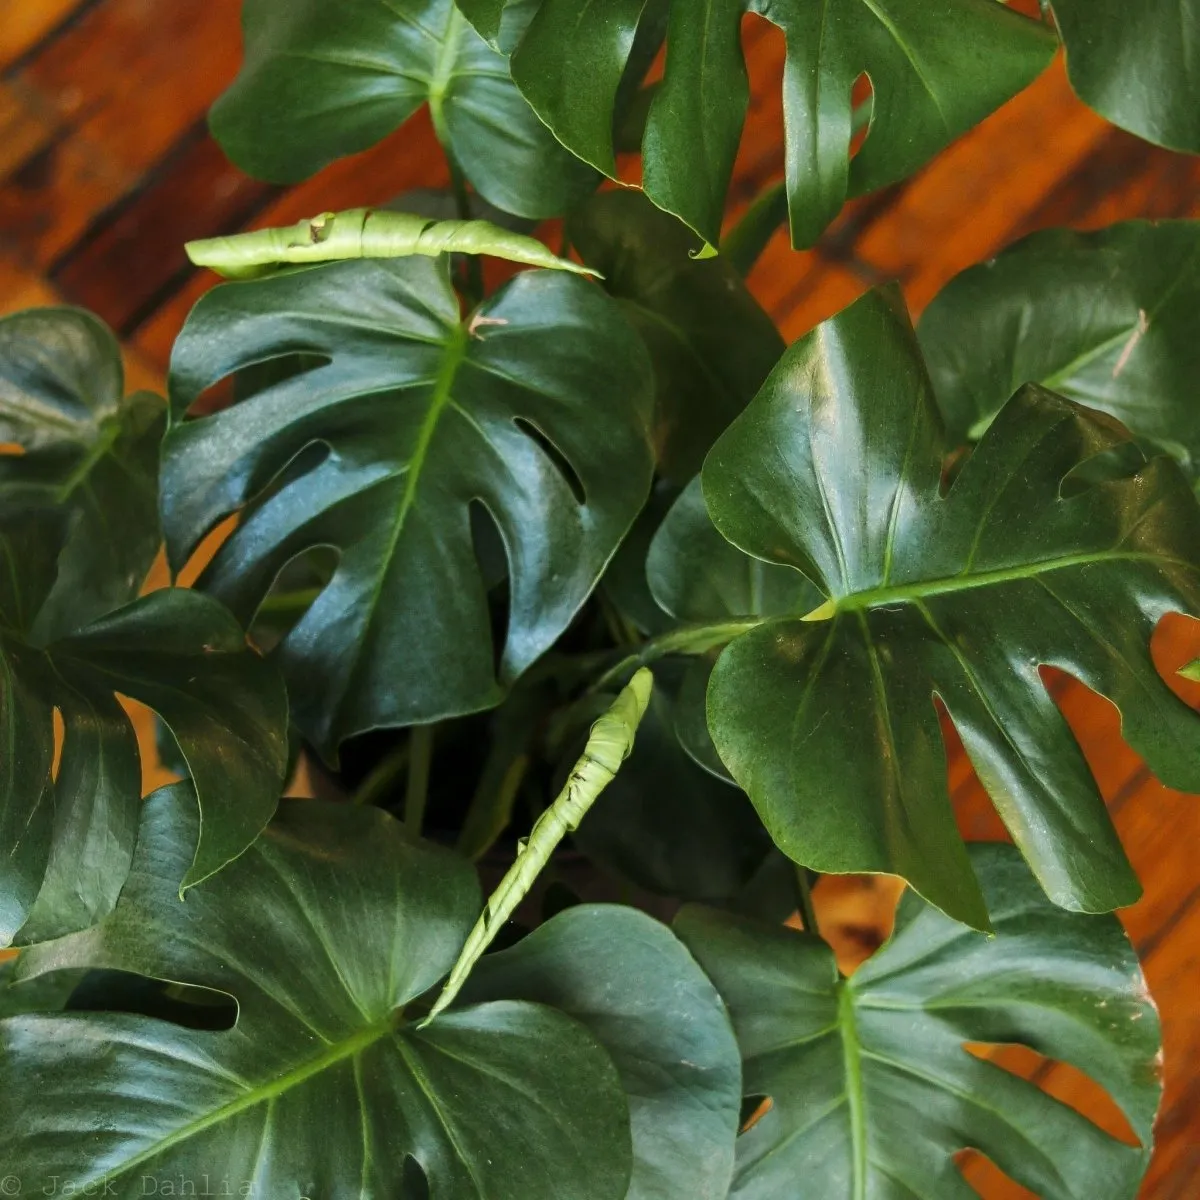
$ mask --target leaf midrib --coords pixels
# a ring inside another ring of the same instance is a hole
[[[834,612],[852,612],[904,603],[912,603],[931,597],[1035,578],[1048,572],[1115,561],[1137,562],[1142,561],[1174,565],[1193,570],[1193,564],[1164,555],[1147,552],[1106,550],[1068,555],[1015,566],[864,590],[833,599],[829,603],[831,617]],[[827,605],[815,611],[824,614]],[[814,612],[808,619],[819,619]]]
[[[262,1103],[271,1101],[312,1078],[346,1060],[356,1058],[368,1048],[396,1031],[401,1010],[397,1010],[384,1020],[359,1030],[343,1041],[331,1044],[318,1056],[265,1083],[258,1084],[234,1099],[165,1136],[113,1169],[106,1169],[102,1175],[85,1182],[73,1181],[81,1193],[96,1183],[119,1178],[146,1164],[180,1144]]]
[[[1145,552],[1104,551],[1097,553],[1070,555],[1014,567],[865,590],[829,599],[808,614],[775,614],[767,616],[750,616],[683,626],[648,641],[637,654],[624,659],[602,677],[601,684],[610,682],[639,665],[646,665],[669,654],[700,654],[733,640],[769,622],[800,620],[813,623],[829,621],[838,614],[919,602],[930,597],[1036,578],[1052,571],[1113,561],[1150,562],[1195,571],[1195,564],[1164,555]]]

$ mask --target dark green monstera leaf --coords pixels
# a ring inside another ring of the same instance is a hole
[[[1027,388],[1007,404],[943,495],[940,476],[948,447],[910,324],[896,296],[874,292],[791,347],[757,398],[710,451],[702,477],[708,511],[724,538],[755,558],[794,568],[820,584],[828,600],[817,609],[766,620],[731,640],[715,666],[708,690],[708,723],[721,758],[752,800],[780,849],[814,870],[895,872],[950,915],[986,928],[987,913],[951,812],[936,701],[945,707],[1001,816],[1052,900],[1069,908],[1096,912],[1132,902],[1139,890],[1084,758],[1038,673],[1042,664],[1062,668],[1114,702],[1122,714],[1124,735],[1168,786],[1200,791],[1200,720],[1161,680],[1150,657],[1150,634],[1165,612],[1200,610],[1200,510],[1177,466],[1159,458],[1130,477],[1064,493],[1063,480],[1082,463],[1125,442],[1129,434],[1114,421],[1038,388]],[[702,630],[679,634],[705,645]]]
[[[1195,315],[1200,305],[1200,222],[1124,223],[1091,234],[1051,229],[1031,235],[989,263],[970,268],[950,282],[929,307],[919,323],[919,336],[949,432],[960,441],[978,437],[1017,386],[1035,382],[1119,418],[1140,440],[1170,452],[1193,478],[1200,469],[1200,407],[1196,403],[1196,380],[1200,372],[1200,339],[1196,338]]]
[[[1133,949],[1115,918],[1065,913],[1050,906],[1011,846],[976,845],[971,854],[995,922],[995,938],[983,938],[906,893],[889,943],[848,979],[840,978],[830,948],[815,938],[719,912],[688,907],[677,917],[676,929],[727,1000],[742,1049],[747,1096],[768,1096],[772,1105],[738,1140],[737,1172],[730,1196],[739,1200],[780,1200],[801,1196],[965,1200],[975,1195],[952,1159],[961,1150],[974,1147],[1042,1200],[1133,1200],[1149,1159],[1153,1120],[1160,1100],[1161,1038],[1159,1020]],[[968,1052],[963,1043],[1018,1043],[1075,1066],[1106,1088],[1126,1116],[1141,1146],[1120,1143],[1034,1085]]]
[[[342,556],[329,584],[276,650],[288,675],[296,722],[329,755],[344,737],[371,728],[428,721],[493,706],[509,681],[554,643],[587,596],[646,498],[652,467],[649,434],[653,383],[645,351],[614,303],[598,286],[559,272],[525,272],[464,321],[444,263],[415,259],[337,264],[214,289],[195,308],[174,351],[171,379],[174,424],[164,447],[162,510],[170,557],[178,565],[221,517],[245,505],[241,522],[200,582],[247,623],[283,567],[305,549],[332,545]],[[321,365],[268,386],[221,414],[181,424],[178,419],[204,389],[249,365],[300,354],[317,357]],[[486,592],[471,533],[471,507],[483,509],[500,530],[508,562],[509,620],[497,681]]]
[[[724,1006],[709,980],[670,930],[641,912],[613,905],[580,905],[564,911],[509,950],[483,958],[462,993],[464,1002],[515,1000],[548,1005],[581,1021],[611,1055],[629,1100],[634,1160],[627,1200],[726,1200],[732,1175],[742,1087],[739,1051]],[[595,818],[595,809],[580,828]]]
[[[0,665],[0,718],[10,750],[0,797],[0,944],[52,936],[89,925],[112,907],[128,870],[135,838],[142,777],[134,732],[114,693],[139,699],[158,711],[182,748],[206,817],[204,837],[187,848],[195,859],[176,885],[196,884],[239,854],[269,819],[279,793],[285,762],[286,697],[276,672],[247,649],[242,631],[223,608],[205,597],[168,590],[135,600],[161,539],[156,504],[158,451],[166,416],[162,400],[145,393],[126,398],[119,348],[104,324],[78,309],[34,309],[0,320],[0,437],[25,451],[0,457]],[[232,778],[242,790],[239,805],[223,805],[218,789]],[[54,711],[64,721],[61,759],[55,771]]]
[[[92,930],[28,950],[17,968],[22,979],[85,966],[172,980],[236,998],[237,1020],[227,1031],[196,1030],[141,1016],[96,1012],[16,1017],[0,1024],[6,1074],[0,1113],[6,1132],[6,1171],[31,1192],[53,1176],[82,1190],[102,1179],[117,1197],[145,1196],[146,1180],[228,1179],[233,1194],[276,1196],[406,1195],[406,1158],[416,1159],[435,1200],[625,1200],[632,1166],[630,1108],[621,1084],[641,1081],[640,1112],[656,1105],[672,1127],[708,1097],[713,1106],[688,1143],[728,1173],[733,1127],[727,1112],[739,1088],[737,1057],[720,1002],[706,979],[666,930],[632,914],[592,909],[560,931],[552,921],[519,956],[507,956],[488,977],[499,999],[458,1007],[422,1025],[425,1005],[412,1006],[452,965],[480,905],[470,866],[450,852],[410,840],[398,822],[379,811],[313,801],[287,801],[260,840],[230,868],[225,887],[199,890],[181,904],[173,889],[183,846],[194,834],[194,804],[183,785],[157,792],[147,804],[134,870],[114,914]],[[579,960],[566,953],[581,922],[614,978],[579,977]],[[657,1025],[645,1006],[659,1002],[688,1026],[662,1047],[642,1041]],[[630,952],[659,952],[656,976],[650,980],[618,956],[632,919],[641,940]],[[681,1046],[697,1052],[694,1065],[673,1060]],[[652,1148],[662,1136],[640,1127],[641,1145]],[[568,1015],[582,996],[590,1011]]]
[[[165,405],[160,398],[144,391],[126,397],[120,349],[112,333],[97,318],[80,309],[63,307],[26,310],[0,320],[0,441],[20,445],[23,454],[0,456],[0,513],[36,508],[61,509],[67,520],[67,536],[61,552],[58,575],[38,614],[37,635],[55,637],[134,598],[161,543],[156,501],[158,453],[165,426]]]
[[[665,75],[649,110],[643,142],[644,188],[654,203],[678,216],[715,247],[750,91],[740,43],[740,18],[751,11],[779,26],[787,40],[784,94],[787,175],[793,244],[811,245],[848,197],[901,179],[1033,80],[1054,54],[1055,38],[1048,29],[989,0],[705,0],[675,0],[670,6]],[[499,45],[506,11],[538,10],[512,55],[512,74],[522,92],[564,145],[601,171],[614,175],[613,124],[615,102],[646,0],[606,0],[581,7],[577,0],[459,0],[459,6],[484,36]],[[851,161],[852,85],[864,72],[872,79],[874,106],[869,137]]]
[[[723,260],[697,261],[688,254],[695,242],[685,227],[634,190],[599,193],[569,216],[566,233],[584,261],[602,274],[606,289],[616,298],[649,347],[655,369],[657,405],[655,439],[660,468],[667,479],[682,485],[698,471],[711,444],[754,395],[785,348],[781,336],[731,265]]]
[[[1178,150],[1200,152],[1200,56],[1195,52],[1200,38],[1200,2],[1196,0],[1143,0],[1135,9],[1119,0],[1049,0],[1065,46],[1068,78],[1081,98],[1110,121],[1150,141]]]
[[[334,7],[316,0],[243,0],[245,59],[240,76],[211,110],[212,131],[232,160],[250,174],[279,182],[293,182],[310,175],[338,157],[367,149],[407,121],[424,104],[428,104],[439,141],[485,199],[505,211],[532,218],[555,216],[594,185],[595,174],[563,149],[521,96],[510,77],[507,55],[483,42],[449,0],[340,0]],[[521,15],[515,11],[508,25],[518,29]]]
[[[196,784],[204,832],[180,849],[188,861],[174,885],[186,889],[215,873],[243,851],[269,820],[282,786],[287,759],[287,699],[277,671],[248,648],[241,627],[223,607],[206,596],[176,588],[154,592],[49,643],[33,636],[42,604],[52,588],[65,519],[61,512],[42,511],[0,521],[0,666],[0,718],[11,753],[0,794],[0,848],[6,863],[0,882],[0,942],[30,942],[87,926],[110,910],[126,877],[134,846],[141,789],[139,753],[133,728],[114,693],[131,697],[155,710],[169,729]],[[64,722],[61,758],[55,771],[54,710]],[[229,801],[229,787],[239,788],[236,802]]]

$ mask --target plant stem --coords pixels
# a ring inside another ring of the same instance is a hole
[[[410,748],[404,816],[405,827],[414,836],[420,836],[425,811],[435,729],[434,725],[413,725],[410,737]]]
[[[685,626],[646,641],[635,653],[624,658],[598,678],[587,691],[592,694],[617,682],[621,677],[671,654],[697,655],[724,644],[736,637],[761,625],[764,618],[753,617],[709,624]]]
[[[365,806],[373,804],[383,795],[408,765],[411,747],[409,742],[405,742],[385,756],[371,771],[360,785],[353,797],[353,805],[358,806]]]
[[[796,863],[794,869],[798,907],[804,931],[815,936],[821,936],[812,899],[806,868]]]

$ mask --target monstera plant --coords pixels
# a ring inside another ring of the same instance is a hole
[[[1119,125],[1165,146],[1200,153],[1200,3],[914,0],[244,0],[245,66],[210,118],[232,161],[269,181],[293,182],[392,133],[425,105],[448,165],[448,191],[192,244],[192,260],[226,277],[195,305],[172,354],[167,398],[126,392],[114,335],[86,312],[47,307],[0,320],[0,719],[0,1111],[2,1195],[253,1195],[278,1200],[958,1200],[974,1194],[959,1165],[970,1150],[1046,1200],[1121,1200],[1138,1192],[1160,1097],[1161,1029],[1134,952],[1114,914],[1140,887],[1042,668],[1070,673],[1119,709],[1124,737],[1166,785],[1200,793],[1200,721],[1155,668],[1150,638],[1165,613],[1200,614],[1200,226],[1183,222],[1039,233],[951,282],[914,328],[897,289],[874,290],[788,347],[742,279],[777,225],[809,246],[851,197],[900,180],[1036,78],[1061,46],[1079,97]],[[749,91],[739,32],[748,13],[783,30],[784,178],[729,229],[724,209]],[[907,882],[890,941],[849,975],[820,935],[811,890],[820,873],[888,873]],[[1117,1137],[1008,1068],[996,1048],[1013,1042],[1081,1070],[1113,1098],[1129,1129]],[[1012,843],[965,843],[950,802],[944,739],[954,728]],[[157,714],[157,753],[179,781],[143,797],[140,746],[123,697]],[[161,545],[174,578],[190,563],[194,587],[145,588]],[[300,762],[310,796],[282,799]]]

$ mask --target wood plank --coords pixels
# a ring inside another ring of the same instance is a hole
[[[28,52],[69,18],[72,13],[84,7],[88,0],[8,0],[4,8],[3,19],[0,23],[0,71]]]
[[[91,308],[122,334],[137,327],[194,274],[184,251],[184,242],[236,229],[282,189],[250,179],[231,164],[204,127],[199,125],[180,141],[156,171],[157,179],[99,222],[58,261],[50,277],[69,301]]]
[[[239,58],[238,0],[174,0],[169,4],[148,4],[143,0],[104,0],[42,50],[16,77],[20,85],[42,98],[70,133],[39,151],[6,180],[0,211],[0,239],[33,265],[45,268],[68,250],[101,211],[134,188],[145,173],[199,119],[236,72]]]
[[[381,204],[415,188],[449,186],[448,171],[426,110],[422,109],[404,127],[363,153],[338,160],[310,179],[280,194],[250,219],[249,228],[288,224],[327,210]],[[150,361],[166,366],[171,347],[194,302],[218,280],[211,272],[192,272],[182,280],[180,288],[131,333],[131,340]]]

